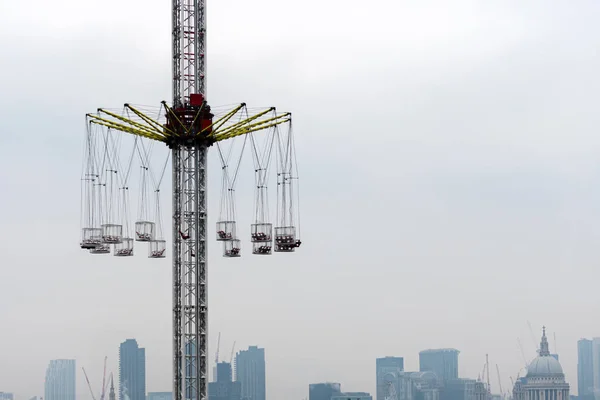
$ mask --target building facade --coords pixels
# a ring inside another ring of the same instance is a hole
[[[577,346],[578,350],[577,379],[578,379],[578,397],[581,399],[589,400],[593,399],[594,393],[593,345],[593,341],[588,339],[580,339]]]
[[[172,392],[149,392],[147,395],[147,400],[172,400],[173,398]]]
[[[76,392],[76,360],[51,360],[46,371],[45,384],[45,391],[44,400],[75,400]]]
[[[442,400],[473,400],[475,397],[477,388],[476,385],[476,380],[472,379],[459,378],[455,379],[450,379],[445,382],[442,390],[440,395]]]
[[[544,327],[540,347],[539,355],[528,365],[526,376],[517,380],[513,389],[513,400],[570,400],[570,388],[568,383],[566,383],[564,374],[559,361],[550,355],[548,342],[546,336]]]
[[[386,356],[386,357],[376,359],[376,400],[385,400],[385,398],[389,396],[390,386],[392,384],[396,385],[396,390],[399,390],[398,383],[400,375],[404,370],[404,366],[403,357]]]
[[[119,400],[125,400],[125,393],[130,400],[145,400],[146,395],[145,366],[145,349],[139,347],[136,339],[128,339],[121,344],[119,350]]]
[[[240,382],[241,386],[241,396],[242,400],[266,400],[266,376],[265,353],[264,348],[259,348],[256,346],[251,346],[246,350],[239,351],[236,355],[235,360],[235,381]],[[219,375],[219,371],[217,371],[217,379]]]
[[[4,392],[0,392],[0,400],[13,400],[14,398],[13,394],[12,393]]]
[[[225,362],[217,363],[216,370],[216,374],[217,378],[215,382],[210,382],[208,385],[208,400],[241,400],[241,383],[232,381],[233,376],[231,364]]]
[[[345,392],[347,393],[342,393],[335,395],[331,396],[331,400],[373,400],[371,395],[369,393],[363,392]]]
[[[341,395],[341,383],[324,382],[326,383],[317,383],[309,385],[309,400],[330,400],[336,396]]]
[[[458,359],[459,351],[455,349],[430,349],[419,352],[419,363],[421,372],[430,371],[434,372],[439,379],[444,383],[448,381],[458,379]]]

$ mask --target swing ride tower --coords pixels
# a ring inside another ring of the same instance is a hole
[[[89,126],[95,125],[164,143],[170,150],[172,165],[172,190],[173,356],[173,392],[175,400],[206,400],[208,396],[208,333],[207,230],[207,158],[209,147],[218,142],[285,124],[291,124],[291,114],[277,113],[273,107],[244,117],[232,122],[246,107],[244,103],[216,118],[207,102],[206,81],[206,0],[172,0],[172,105],[162,102],[163,118],[155,119],[127,103],[125,107],[134,117],[120,115],[107,109],[99,109],[97,114],[87,114]],[[119,223],[103,220],[101,230],[91,218],[84,229],[81,247],[97,254],[110,252],[110,244],[115,245],[115,255],[133,255],[133,240],[123,236]],[[275,251],[292,252],[300,243],[290,220],[283,217],[275,229]],[[163,258],[166,250],[166,241],[152,236],[151,222],[143,220],[136,223],[136,241],[149,241],[149,258]],[[252,226],[252,241],[255,246],[254,254],[271,254],[271,224],[257,219]],[[224,241],[225,256],[232,257],[240,256],[234,221],[218,222],[217,240]],[[278,174],[278,187],[290,185],[294,177],[286,170]],[[289,208],[289,193],[282,189],[282,210]],[[100,181],[91,185],[101,186],[102,179],[100,173],[86,174]]]

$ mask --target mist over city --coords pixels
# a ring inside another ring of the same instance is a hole
[[[600,3],[591,0],[573,1],[358,1],[114,0],[0,2],[0,272],[0,400],[600,400],[600,274],[600,113],[596,112],[600,87]]]

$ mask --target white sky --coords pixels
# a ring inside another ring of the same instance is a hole
[[[600,334],[599,260],[600,182],[599,88],[600,3],[593,1],[371,1],[305,0],[301,2],[227,0],[208,2],[208,91],[211,104],[248,103],[293,111],[301,175],[303,245],[297,254],[224,260],[218,242],[210,243],[210,354],[214,354],[217,332],[223,332],[221,356],[227,359],[234,339],[240,348],[255,344],[266,348],[269,400],[306,398],[309,383],[326,380],[342,382],[342,390],[375,392],[375,357],[387,355],[405,356],[406,370],[417,370],[419,349],[451,346],[460,349],[460,375],[477,378],[488,352],[492,363],[499,365],[504,391],[523,366],[517,336],[531,359],[535,350],[527,321],[533,325],[536,343],[543,323],[556,333],[558,349],[572,392],[576,392],[576,340]],[[104,355],[116,374],[118,343],[133,336],[147,349],[147,391],[171,391],[171,259],[153,262],[140,255],[131,260],[89,256],[79,249],[79,181],[85,112],[129,103],[155,105],[170,98],[170,1],[117,0],[0,2],[0,239],[2,254],[0,273],[0,391],[15,391],[19,400],[42,394],[45,369],[51,358],[78,358],[98,389]],[[239,223],[247,233],[253,198],[250,191],[238,198]],[[218,210],[219,166],[213,151],[209,210]],[[78,375],[78,399],[90,399],[82,374]],[[497,392],[496,373],[491,382]]]

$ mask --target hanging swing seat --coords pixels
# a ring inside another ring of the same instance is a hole
[[[122,257],[129,256],[133,256],[133,248],[134,242],[133,238],[123,238],[121,243],[117,244],[115,244],[114,249],[114,256],[118,256]]]
[[[109,254],[110,252],[110,245],[106,244],[101,244],[92,249],[90,249],[90,253],[93,254]]]
[[[254,242],[256,243],[253,243],[253,254],[260,255],[271,255],[272,253],[272,248],[271,243],[258,242]]]
[[[122,238],[123,226],[119,224],[101,224],[102,234],[102,242],[106,244],[116,244],[122,242]]]
[[[166,256],[166,241],[164,240],[153,240],[147,243],[149,243],[149,252],[148,257],[151,258],[165,258]]]
[[[272,223],[256,223],[251,225],[251,241],[254,243],[271,242],[272,238]]]
[[[154,236],[155,224],[154,222],[140,220],[135,223],[136,241],[147,242],[153,240]]]
[[[217,224],[217,241],[228,241],[235,240],[236,235],[235,234],[235,221],[218,221]]]
[[[241,248],[241,241],[238,239],[233,239],[224,243],[224,257],[239,257],[241,256],[240,252]]]

